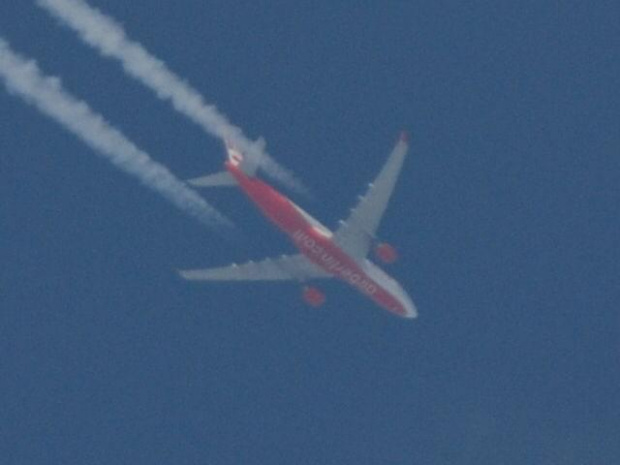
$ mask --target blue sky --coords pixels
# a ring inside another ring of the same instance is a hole
[[[236,222],[249,238],[241,247],[228,243],[98,156],[69,133],[0,87],[0,211],[0,310],[0,456],[6,464],[91,463],[236,463],[609,464],[620,458],[618,259],[619,90],[618,5],[613,1],[586,2],[324,2],[312,3],[92,0],[93,4],[123,23],[130,36],[167,63],[251,137],[265,136],[270,154],[297,173],[316,195],[314,200],[291,196],[330,227],[342,218],[382,165],[401,128],[411,132],[412,148],[380,235],[399,249],[402,259],[388,269],[413,296],[421,318],[409,322],[392,316],[338,282],[322,285],[329,301],[320,311],[306,308],[293,284],[194,284],[180,281],[174,269],[219,265],[293,251],[291,247],[236,190],[208,191],[203,196]],[[118,64],[103,59],[29,1],[0,6],[0,33],[16,51],[36,59],[44,72],[61,77],[66,89],[84,100],[181,179],[221,170],[222,145],[123,74]]]

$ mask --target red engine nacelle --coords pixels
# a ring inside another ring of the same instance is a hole
[[[394,247],[389,244],[384,242],[385,243],[380,243],[376,245],[374,249],[374,253],[377,258],[384,263],[390,264],[396,262],[398,258],[398,254]]]
[[[318,307],[322,306],[325,302],[326,298],[323,292],[319,289],[315,287],[309,286],[304,286],[302,291],[302,295],[304,300],[306,304],[312,307]]]

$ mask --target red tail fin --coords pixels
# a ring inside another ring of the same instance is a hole
[[[234,166],[240,168],[247,176],[254,176],[258,167],[258,164],[255,156],[251,153],[247,155],[243,153],[236,143],[229,138],[226,138],[225,143],[229,162]]]

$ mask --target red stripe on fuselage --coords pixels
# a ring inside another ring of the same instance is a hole
[[[311,261],[329,273],[351,285],[384,308],[401,316],[406,315],[407,311],[399,300],[367,275],[359,264],[351,258],[334,243],[329,236],[324,235],[305,218],[289,199],[259,179],[246,176],[238,167],[226,161],[226,167],[236,179],[242,189],[257,206],[267,218],[287,234],[297,248]]]

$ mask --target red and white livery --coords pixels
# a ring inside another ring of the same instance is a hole
[[[318,279],[337,278],[350,285],[382,307],[399,316],[407,318],[417,318],[417,310],[411,299],[399,284],[367,257],[372,250],[381,261],[388,263],[395,261],[397,257],[396,251],[389,244],[376,242],[376,233],[402,167],[408,148],[407,136],[403,132],[382,170],[346,220],[340,221],[337,229],[333,232],[327,228],[284,195],[256,177],[257,162],[243,155],[231,142],[226,144],[228,155],[224,172],[191,180],[190,184],[197,187],[236,185],[252,200],[265,216],[287,235],[300,252],[296,255],[286,255],[257,262],[208,269],[180,271],[181,276],[186,279],[214,281],[231,280],[292,280],[303,283],[303,298],[309,305],[316,306],[322,305],[326,298],[319,289],[305,284],[309,281]]]

